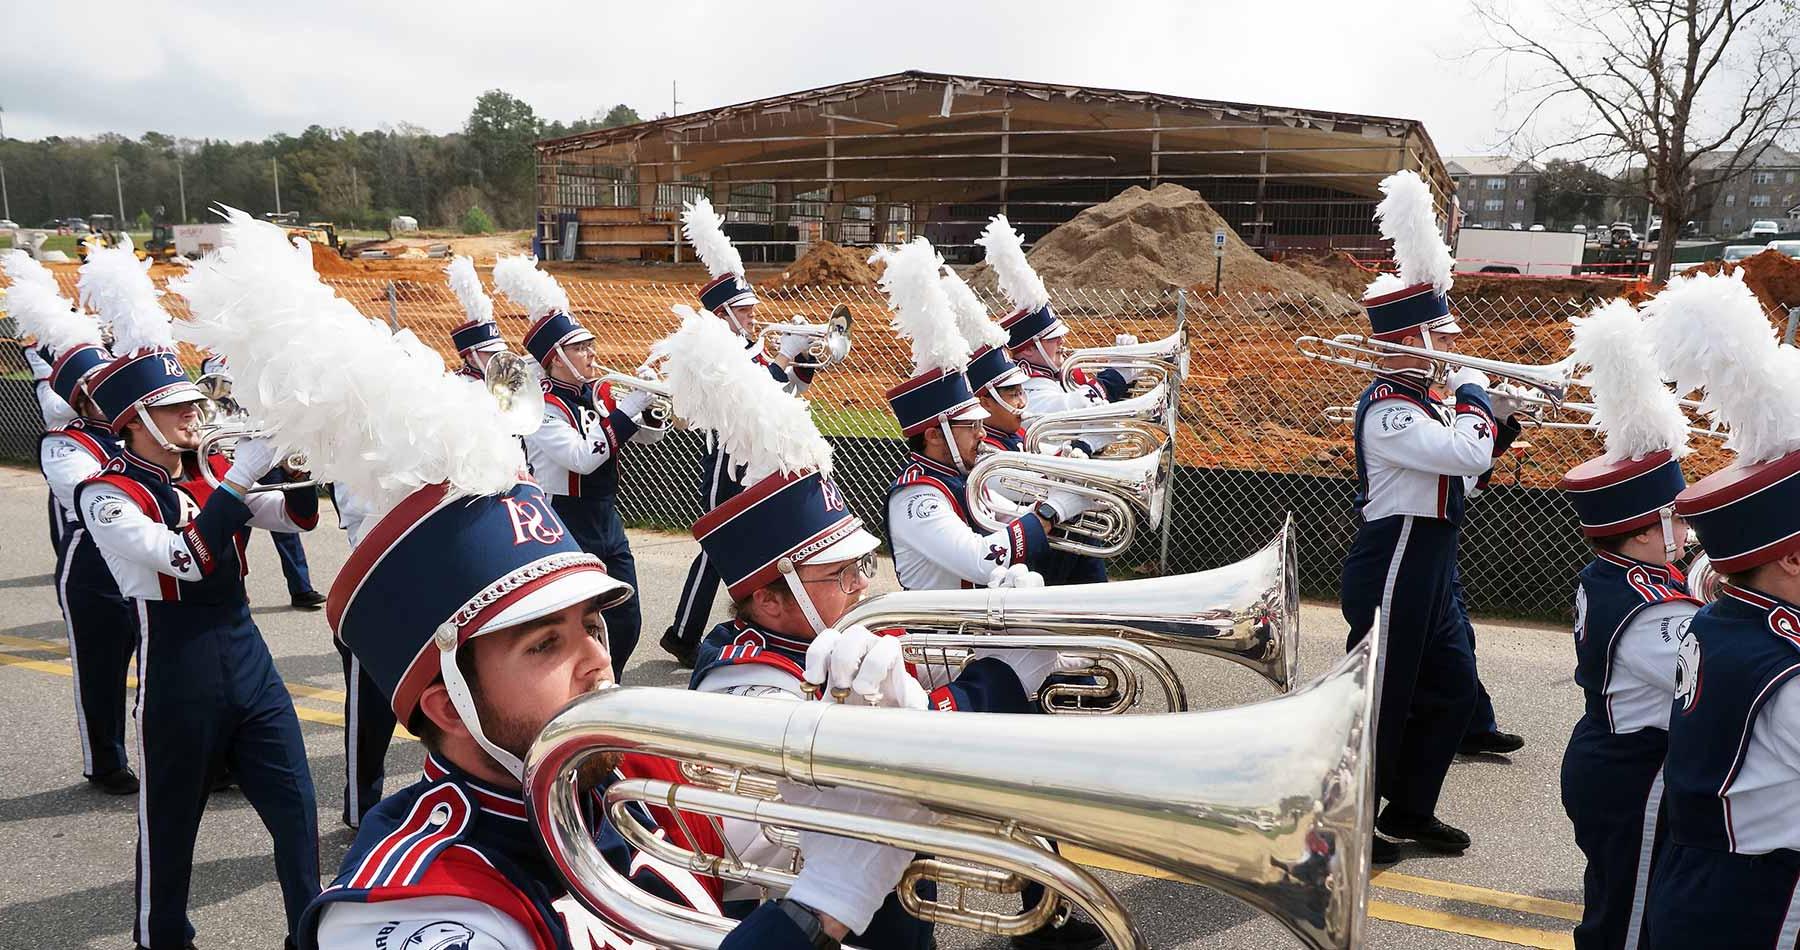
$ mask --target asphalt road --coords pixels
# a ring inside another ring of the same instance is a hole
[[[129,947],[133,903],[134,799],[103,796],[82,783],[63,624],[55,600],[44,513],[44,488],[36,473],[0,468],[0,518],[11,540],[0,548],[0,859],[0,948]],[[1560,754],[1582,703],[1571,679],[1573,655],[1564,630],[1477,622],[1481,669],[1505,728],[1527,737],[1527,747],[1515,756],[1459,760],[1450,777],[1439,815],[1473,834],[1475,845],[1460,858],[1415,853],[1375,878],[1370,894],[1370,946],[1395,948],[1564,947],[1579,911],[1581,862],[1557,797]],[[320,807],[323,876],[328,881],[352,836],[338,821],[343,781],[341,672],[322,614],[291,609],[272,544],[260,536],[251,545],[250,591],[257,619],[300,710]],[[243,797],[231,790],[212,798],[198,841],[190,909],[203,949],[279,947],[284,927],[266,833]],[[1299,945],[1272,919],[1202,886],[1140,874],[1104,856],[1077,853],[1120,893],[1155,947],[1285,948]],[[629,684],[684,686],[687,678],[656,646],[695,546],[687,536],[634,532],[647,640],[622,677]],[[1196,707],[1222,707],[1270,698],[1273,690],[1242,668],[1205,658],[1174,656]],[[1341,654],[1342,624],[1334,605],[1307,604],[1303,617],[1303,678],[1320,673]],[[325,590],[348,554],[341,533],[324,526],[305,541],[316,586]],[[398,740],[388,756],[390,789],[417,776],[419,745]],[[945,948],[1001,948],[1005,941],[939,929]],[[892,570],[884,566],[875,585],[892,588]]]

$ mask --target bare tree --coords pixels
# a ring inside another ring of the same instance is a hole
[[[1619,171],[1635,166],[1643,170],[1633,181],[1662,217],[1663,231],[1653,259],[1652,278],[1665,281],[1672,266],[1676,235],[1695,208],[1697,192],[1743,173],[1764,146],[1800,129],[1800,0],[1553,0],[1531,7],[1533,22],[1521,22],[1507,0],[1471,0],[1486,29],[1490,51],[1527,67],[1507,93],[1508,146],[1533,158],[1553,153]]]

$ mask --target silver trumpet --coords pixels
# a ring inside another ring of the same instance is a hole
[[[526,800],[543,847],[581,904],[629,936],[663,948],[716,948],[735,922],[676,905],[638,889],[606,863],[585,823],[577,769],[592,754],[628,751],[814,786],[863,789],[911,800],[937,813],[932,823],[900,821],[650,780],[621,780],[607,789],[604,804],[613,827],[634,844],[696,872],[778,888],[793,882],[793,872],[687,851],[642,830],[626,810],[633,802],[877,842],[927,855],[908,874],[953,885],[981,870],[1033,880],[1091,915],[1117,949],[1143,950],[1149,946],[1120,900],[1087,870],[1021,838],[1039,835],[1148,865],[1222,891],[1274,917],[1310,949],[1360,947],[1365,927],[1371,829],[1376,637],[1370,636],[1319,679],[1286,696],[1242,707],[1150,717],[1059,719],[1027,715],[961,715],[627,687],[590,694],[567,705],[540,734],[527,756]],[[918,903],[914,912],[925,919],[1006,933],[1015,920],[942,901]]]
[[[818,370],[830,368],[839,364],[847,357],[851,347],[852,316],[847,305],[840,304],[835,307],[825,323],[815,324],[801,322],[757,321],[759,343],[779,349],[781,337],[804,336],[812,338],[809,346],[792,362],[795,367]]]
[[[1109,458],[1130,459],[1152,454],[1175,438],[1175,417],[1167,383],[1159,382],[1144,394],[1117,402],[1085,406],[1028,416],[1025,421],[1025,451],[1036,453],[1072,439],[1097,437],[1108,442]]]
[[[205,428],[196,451],[202,463],[199,467],[204,480],[216,491],[222,481],[205,461],[211,454],[219,454],[231,459],[237,441],[265,435],[241,415]],[[318,481],[315,477],[297,481],[286,481],[273,484],[255,484],[247,487],[247,491],[252,493],[317,487]],[[294,471],[305,471],[309,467],[307,455],[296,451],[282,458],[278,464]]]
[[[1565,399],[1573,380],[1574,365],[1570,360],[1545,365],[1519,364],[1381,341],[1363,334],[1348,333],[1329,338],[1305,335],[1295,341],[1297,350],[1306,358],[1374,373],[1391,371],[1384,362],[1391,357],[1418,357],[1432,362],[1434,378],[1456,368],[1476,369],[1494,378],[1509,381],[1537,392],[1552,404],[1560,405]]]
[[[1525,396],[1525,400],[1532,411],[1521,410],[1515,417],[1522,426],[1546,429],[1597,431],[1599,427],[1593,420],[1596,408],[1590,403],[1567,401],[1555,406],[1540,397]],[[1355,414],[1355,406],[1329,406],[1322,409],[1321,416],[1329,421],[1339,423],[1353,423]],[[1690,426],[1687,431],[1692,435],[1713,439],[1725,439],[1729,433],[1724,430],[1699,426]],[[1550,409],[1569,412],[1583,418],[1577,420],[1546,418],[1542,413]]]
[[[1056,701],[1087,694],[1090,687],[1045,686],[1044,698],[1053,711],[1118,714],[1138,704],[1142,694],[1133,666],[1144,668],[1159,682],[1171,713],[1187,710],[1186,692],[1171,666],[1150,647],[1190,651],[1221,658],[1253,670],[1284,692],[1297,681],[1299,649],[1299,594],[1292,517],[1268,545],[1236,563],[1195,573],[1095,585],[1060,587],[901,591],[872,596],[854,607],[838,622],[839,629],[858,624],[872,629],[905,628],[901,646],[912,663],[944,663],[946,650],[1035,648],[1087,656],[1101,669],[1099,693],[1117,692],[1113,706],[1074,708]]]
[[[644,424],[646,428],[661,430],[669,428],[675,421],[671,388],[666,381],[659,379],[651,380],[636,375],[609,370],[601,375],[596,382],[608,384],[614,389],[636,390],[649,393],[654,397],[644,414]]]
[[[1166,384],[1176,391],[1187,375],[1190,353],[1188,337],[1185,328],[1178,328],[1175,333],[1159,340],[1131,344],[1075,349],[1063,356],[1061,375],[1064,387],[1073,386],[1074,373],[1077,369],[1093,373],[1108,368],[1140,371],[1139,381],[1146,386]]]
[[[1166,442],[1157,450],[1141,457],[1121,460],[1063,458],[1027,452],[996,452],[985,455],[969,470],[969,514],[982,531],[998,531],[1057,489],[1084,496],[1093,506],[1090,510],[1055,527],[1049,543],[1060,550],[1106,559],[1124,551],[1131,543],[1140,523],[1154,530],[1166,515],[1174,448]]]

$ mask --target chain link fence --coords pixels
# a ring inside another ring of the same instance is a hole
[[[1142,537],[1113,564],[1115,575],[1199,571],[1240,559],[1267,543],[1290,513],[1295,517],[1303,590],[1309,597],[1336,599],[1339,566],[1354,530],[1355,469],[1349,424],[1326,419],[1324,407],[1352,405],[1369,380],[1365,374],[1300,357],[1295,337],[1359,331],[1367,326],[1359,311],[1313,296],[1055,291],[1054,308],[1071,326],[1070,346],[1106,345],[1125,331],[1147,341],[1165,336],[1184,318],[1192,340],[1190,372],[1181,395],[1177,461],[1169,517],[1161,534]],[[1553,486],[1564,471],[1599,449],[1593,434],[1584,431],[1527,429],[1519,445],[1498,463],[1492,488],[1471,505],[1461,560],[1469,607],[1476,612],[1556,619],[1566,617],[1574,573],[1587,558],[1572,511]],[[841,302],[854,315],[853,351],[844,365],[820,374],[807,395],[821,431],[835,443],[839,483],[871,528],[880,533],[885,494],[905,452],[883,394],[910,374],[909,349],[889,331],[887,301],[872,287],[760,290],[763,318],[803,317],[816,323]],[[629,372],[677,322],[672,305],[695,304],[696,287],[631,281],[599,282],[564,276],[576,316],[597,335],[598,356],[613,368]],[[701,434],[676,431],[654,446],[632,446],[622,457],[622,513],[630,524],[685,530],[701,513],[699,495]],[[1465,350],[1512,362],[1548,363],[1564,355],[1569,318],[1592,305],[1587,300],[1457,298]],[[367,316],[413,332],[455,362],[447,333],[466,318],[442,279],[329,278],[327,282]],[[9,344],[0,355],[0,456],[34,462],[41,421],[20,351]],[[496,320],[516,351],[528,320],[504,298],[496,298]],[[183,302],[170,296],[170,311],[182,315]],[[62,272],[68,291],[73,295],[73,272]],[[989,299],[990,313],[1004,312],[1003,303]]]

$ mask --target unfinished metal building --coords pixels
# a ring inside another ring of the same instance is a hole
[[[682,202],[704,193],[727,215],[729,232],[749,262],[786,262],[818,239],[859,246],[924,234],[953,261],[979,257],[972,242],[991,214],[1006,213],[1030,242],[1089,206],[1106,201],[1129,187],[1176,183],[1200,192],[1249,244],[1274,257],[1287,250],[1337,248],[1380,254],[1371,218],[1380,178],[1402,167],[1420,171],[1448,208],[1452,180],[1419,121],[1207,100],[1149,93],[909,71],[537,143],[538,243],[545,258],[684,260],[678,217]]]

